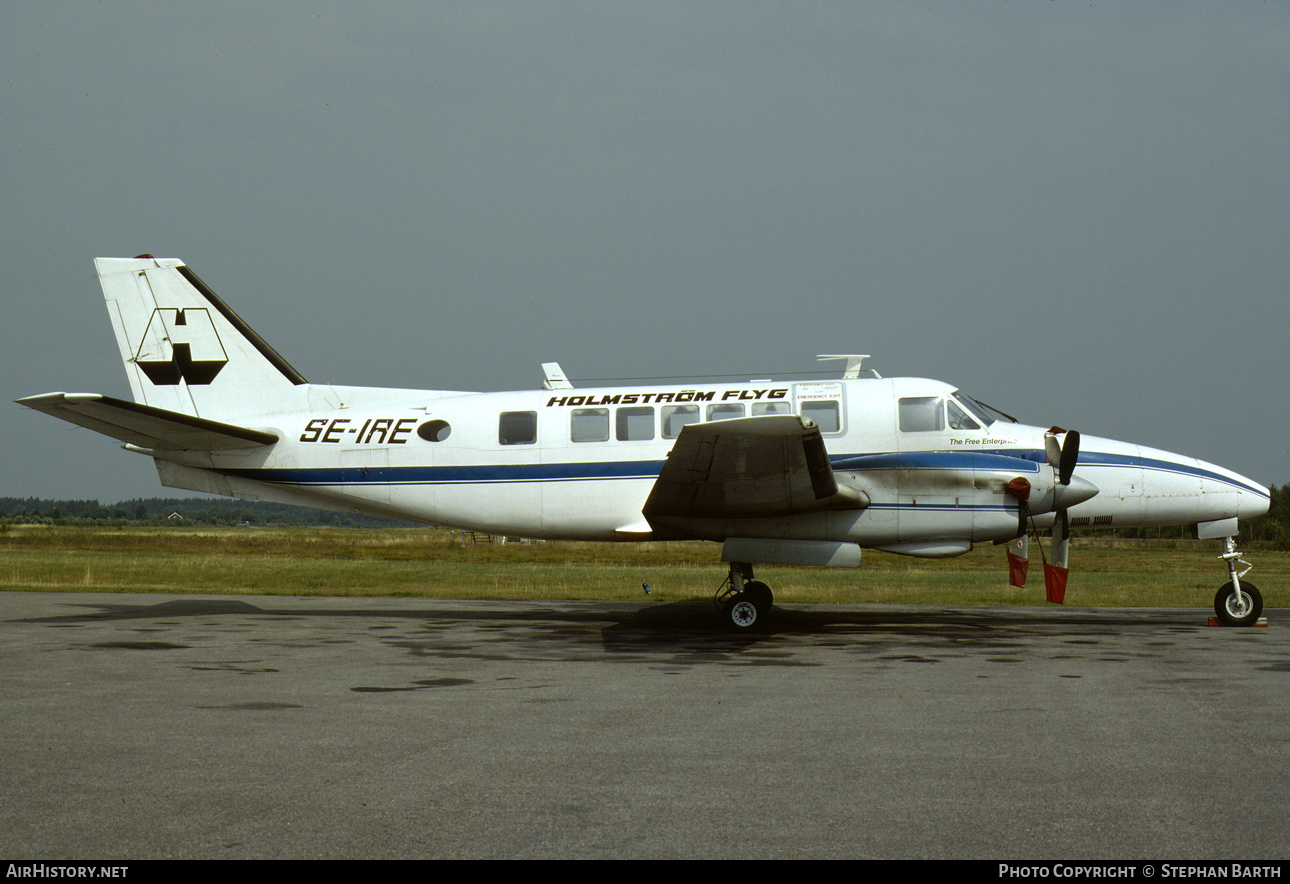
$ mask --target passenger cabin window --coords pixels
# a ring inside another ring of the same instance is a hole
[[[576,443],[581,442],[603,442],[608,441],[610,434],[610,427],[609,408],[589,408],[587,409],[574,409],[571,418],[571,440]]]
[[[743,403],[725,403],[723,404],[713,404],[707,406],[707,421],[713,421],[740,418],[744,417],[745,412]]]
[[[698,406],[690,405],[674,405],[661,408],[662,428],[662,438],[672,439],[677,438],[685,425],[699,422],[700,415]]]
[[[616,412],[616,439],[620,441],[645,441],[652,440],[655,434],[654,421],[654,410],[652,406],[642,406],[640,407],[619,407]]]
[[[836,401],[803,401],[801,405],[801,417],[811,420],[817,424],[821,433],[837,433],[841,430],[840,411],[840,403]]]
[[[533,411],[505,412],[500,414],[499,423],[499,444],[506,445],[535,444],[537,437],[537,413]]]
[[[939,397],[908,397],[899,399],[899,427],[902,432],[924,432],[945,430],[943,399]]]
[[[451,432],[451,427],[446,421],[438,419],[423,422],[417,429],[417,433],[420,438],[430,442],[441,442],[447,439]]]
[[[677,439],[685,426],[703,421],[717,421],[744,418],[749,413],[745,403],[729,402],[702,406],[694,404],[663,405],[657,409],[659,422],[655,423],[655,408],[651,406],[625,406],[614,409],[612,424],[612,438],[618,441],[649,441],[659,437],[666,439]],[[607,442],[611,437],[611,417],[609,408],[577,408],[570,411],[570,440],[575,443]],[[501,415],[499,441],[505,445],[536,443],[536,412],[508,412]],[[814,422],[824,434],[836,434],[842,431],[841,402],[835,399],[806,401],[801,404],[801,416]],[[752,403],[751,412],[752,417],[793,414],[792,403],[784,401]]]

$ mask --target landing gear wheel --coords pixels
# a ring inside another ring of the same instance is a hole
[[[764,618],[764,611],[754,602],[745,597],[736,597],[726,604],[725,609],[727,625],[738,632],[750,632],[757,628]]]
[[[1261,614],[1263,603],[1260,591],[1251,583],[1239,581],[1240,589],[1239,595],[1231,582],[1227,581],[1219,588],[1214,601],[1214,608],[1220,622],[1227,626],[1251,626],[1257,621]]]
[[[721,611],[726,627],[736,632],[749,632],[763,628],[773,603],[773,594],[767,585],[753,579],[753,569],[750,563],[731,562],[730,575],[719,591],[715,600]]]
[[[769,611],[773,604],[773,593],[767,585],[759,581],[752,581],[745,584],[742,596],[755,604],[760,611],[764,613]]]

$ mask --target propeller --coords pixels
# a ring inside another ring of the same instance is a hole
[[[1060,604],[1064,599],[1069,549],[1069,508],[1095,495],[1099,489],[1087,481],[1074,476],[1080,450],[1080,433],[1054,426],[1045,433],[1044,440],[1046,460],[1054,472],[1055,482],[1052,491],[1051,506],[1045,506],[1040,512],[1053,511],[1055,516],[1052,532],[1052,562],[1044,561],[1047,600]],[[1018,530],[1014,543],[1020,552],[1016,553],[1009,547],[1011,584],[1022,587],[1025,582],[1027,552],[1026,531],[1030,516],[1031,484],[1025,477],[1016,477],[1007,484],[1007,491],[1018,499]]]
[[[1048,601],[1059,604],[1063,603],[1068,573],[1069,538],[1069,520],[1068,509],[1073,503],[1062,504],[1063,490],[1070,488],[1079,453],[1080,437],[1078,431],[1070,431],[1054,426],[1045,433],[1045,449],[1048,462],[1057,472],[1057,486],[1054,490],[1055,521],[1052,531],[1052,563],[1044,562],[1046,595]],[[1059,445],[1057,435],[1064,435],[1065,439]]]

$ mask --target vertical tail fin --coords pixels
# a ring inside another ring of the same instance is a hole
[[[95,258],[95,266],[136,402],[187,414],[208,417],[225,417],[248,412],[268,413],[283,410],[300,401],[299,389],[308,382],[178,259],[132,258]]]

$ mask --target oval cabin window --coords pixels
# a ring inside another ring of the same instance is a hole
[[[439,419],[423,422],[417,429],[418,436],[427,441],[432,442],[440,442],[446,440],[449,436],[451,432],[451,427],[446,421]]]

